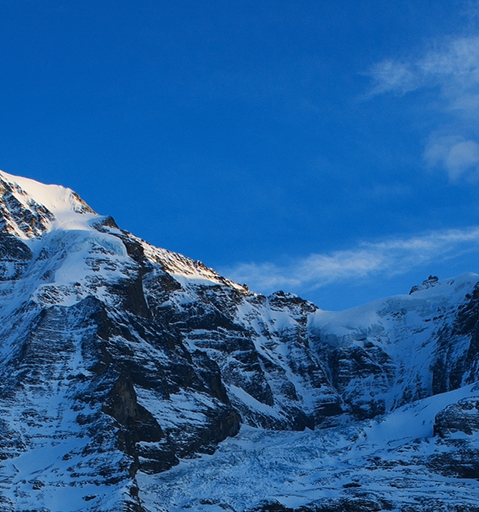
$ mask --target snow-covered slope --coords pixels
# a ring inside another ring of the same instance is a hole
[[[400,408],[388,415],[372,420],[354,423],[347,426],[298,432],[282,431],[269,431],[244,426],[238,436],[224,442],[214,455],[203,455],[199,458],[184,460],[169,472],[153,476],[139,473],[139,481],[145,496],[145,504],[151,512],[191,510],[209,512],[220,512],[224,510],[327,511],[349,511],[410,510],[427,511],[450,510],[477,510],[479,494],[478,481],[470,476],[479,466],[478,451],[479,431],[468,435],[456,432],[447,437],[433,436],[433,421],[435,416],[447,406],[472,395],[475,405],[479,400],[477,385],[428,398]],[[451,468],[458,460],[464,464],[463,471],[457,475]]]
[[[292,294],[278,292],[266,298],[224,278],[195,260],[153,246],[118,227],[112,218],[98,215],[69,189],[0,173],[0,403],[0,510],[98,511],[231,510],[477,510],[479,467],[477,388],[479,377],[479,275],[468,274],[441,282],[432,277],[406,295],[384,299],[344,312],[326,312]]]

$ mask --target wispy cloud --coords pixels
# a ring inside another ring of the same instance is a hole
[[[443,123],[431,133],[424,150],[424,160],[430,168],[441,168],[446,171],[451,181],[456,183],[459,179],[474,180],[479,178],[479,36],[448,38],[441,42],[437,42],[421,52],[416,57],[407,59],[388,59],[371,66],[369,73],[373,81],[373,86],[368,96],[370,98],[382,94],[391,93],[401,95],[427,88],[436,94],[428,106],[443,114]]]
[[[268,263],[241,263],[234,267],[222,269],[222,273],[237,282],[246,283],[254,290],[268,293],[280,289],[298,292],[317,289],[325,286],[350,280],[363,281],[381,276],[388,278],[407,273],[414,268],[433,262],[437,262],[455,258],[464,253],[479,250],[479,226],[464,230],[435,231],[422,236],[399,239],[390,239],[374,243],[363,243],[354,249],[333,252],[328,254],[313,254],[305,258],[300,258],[283,265]]]
[[[468,97],[467,90],[471,95],[471,99],[477,98],[478,94],[473,90],[479,83],[479,36],[450,39],[423,52],[419,57],[412,59],[397,60],[389,59],[376,64],[370,69],[370,74],[374,81],[374,85],[370,95],[375,95],[390,92],[402,94],[424,87],[439,87],[442,93],[451,100],[450,107],[459,109],[467,107],[470,103],[462,104],[460,100]]]

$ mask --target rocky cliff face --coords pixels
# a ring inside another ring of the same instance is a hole
[[[106,511],[115,510],[148,511],[181,510],[156,489],[160,481],[183,459],[214,453],[222,442],[237,435],[241,428],[258,432],[333,432],[374,421],[417,401],[471,387],[479,380],[479,276],[471,274],[446,281],[429,280],[406,295],[383,300],[341,313],[326,312],[292,294],[278,292],[266,298],[224,278],[201,263],[153,246],[120,229],[111,217],[100,217],[70,190],[0,173],[0,399],[3,413],[0,422],[0,510]],[[414,461],[425,471],[468,479],[477,478],[477,402],[466,399],[429,418],[436,422],[434,442],[441,448]],[[300,510],[381,510],[396,506],[392,498],[361,496],[354,483],[340,491],[336,500],[307,499]],[[248,501],[193,501],[187,506],[196,510],[296,510],[275,499],[259,495]],[[471,436],[460,443],[456,436]]]

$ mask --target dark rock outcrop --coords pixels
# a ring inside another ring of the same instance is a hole
[[[461,432],[470,436],[474,433],[479,431],[479,396],[472,396],[460,400],[455,404],[450,405],[436,415],[434,426],[434,433],[440,437],[445,438]]]

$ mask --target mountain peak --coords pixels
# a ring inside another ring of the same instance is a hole
[[[0,228],[1,232],[14,235],[20,238],[32,238],[40,236],[44,232],[53,229],[56,224],[65,227],[70,223],[84,223],[84,219],[79,221],[78,214],[84,214],[97,215],[73,190],[59,185],[45,185],[34,180],[15,176],[0,170]]]

